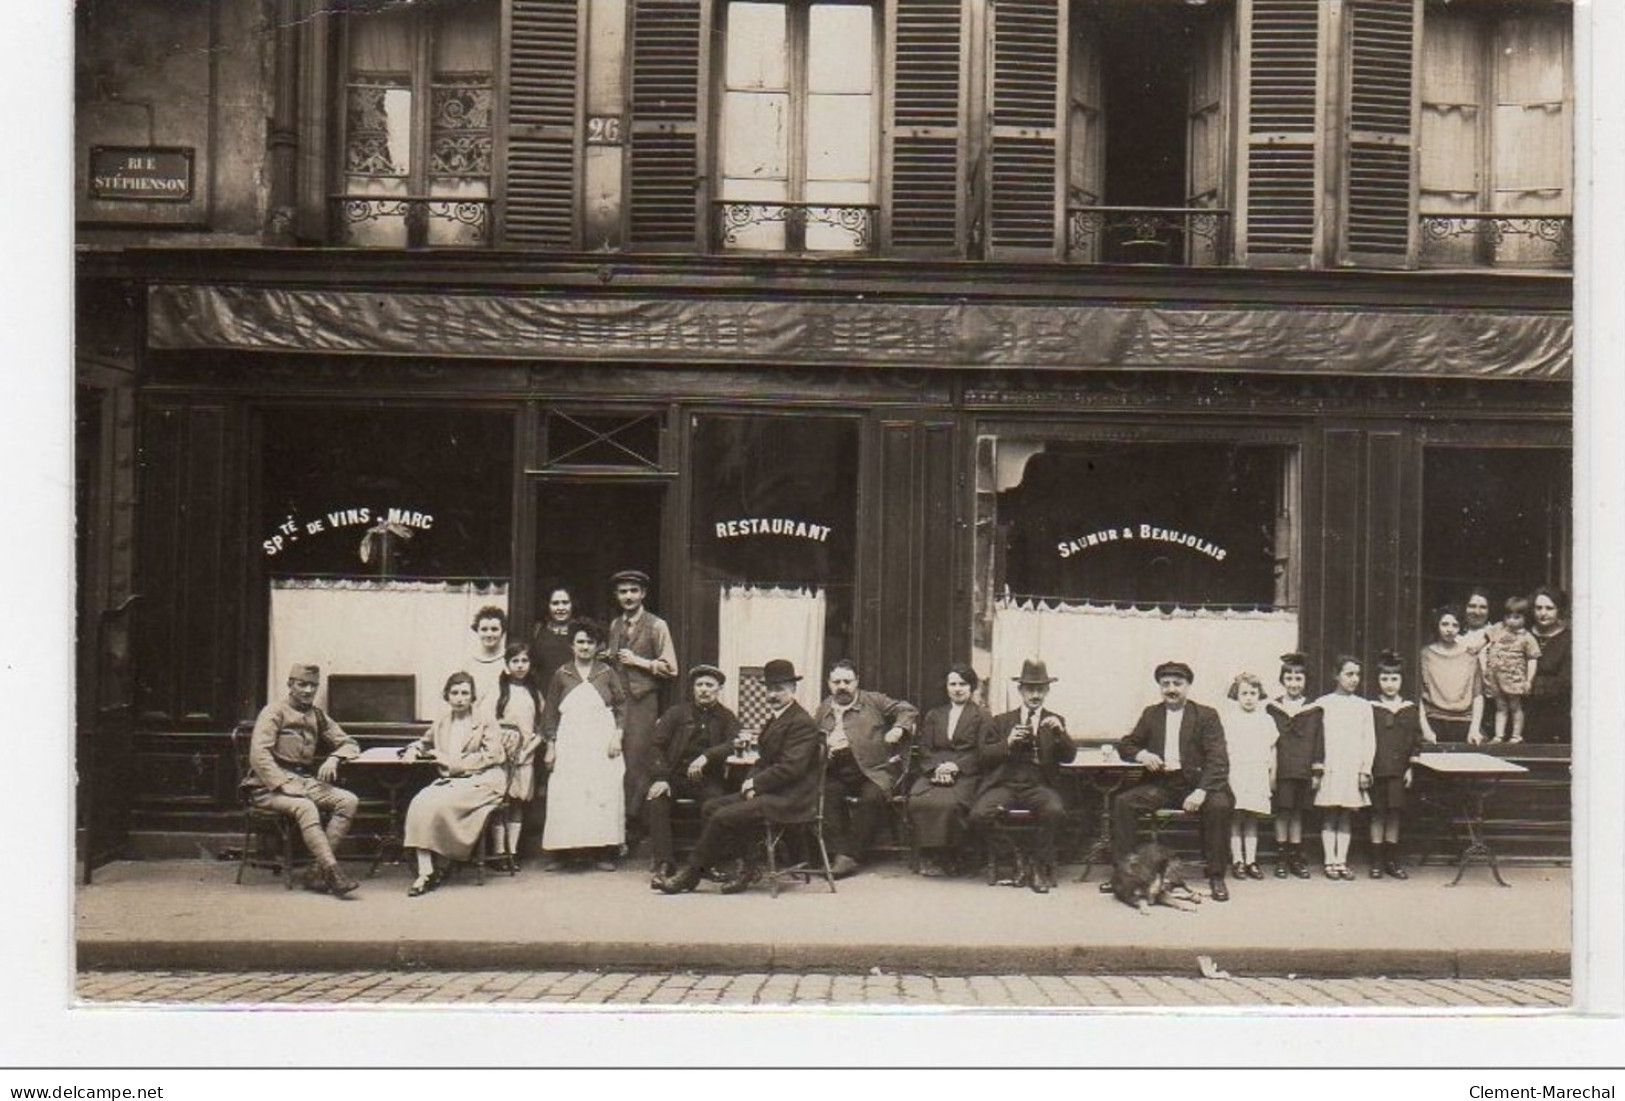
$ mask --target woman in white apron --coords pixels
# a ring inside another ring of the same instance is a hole
[[[551,769],[542,848],[563,858],[593,858],[596,868],[613,871],[625,828],[622,741],[625,707],[625,692],[615,672],[598,657],[605,638],[602,627],[589,620],[576,620],[571,627],[572,660],[554,672],[547,693],[543,727],[547,746],[543,763]]]

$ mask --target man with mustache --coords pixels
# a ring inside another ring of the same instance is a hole
[[[918,712],[913,704],[859,688],[859,674],[852,659],[842,657],[830,666],[828,677],[829,696],[819,705],[814,720],[825,739],[829,754],[825,785],[826,838],[832,857],[832,872],[839,879],[856,873],[886,812],[889,797],[898,779],[904,739],[914,732]],[[845,797],[855,797],[855,804],[849,807]]]

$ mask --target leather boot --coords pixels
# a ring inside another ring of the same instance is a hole
[[[1409,878],[1408,874],[1403,867],[1397,860],[1391,858],[1385,860],[1383,864],[1383,870],[1389,877],[1399,880],[1405,880]],[[1392,846],[1388,847],[1391,856]]]
[[[747,860],[742,865],[738,874],[724,881],[719,888],[721,894],[729,895],[741,893],[761,878],[761,868],[754,860]]]
[[[701,878],[701,869],[691,862],[687,862],[672,876],[656,875],[650,883],[656,890],[669,895],[694,891]]]
[[[360,885],[358,881],[350,877],[338,864],[334,864],[322,866],[322,874],[330,893],[336,897],[342,897],[356,890]]]

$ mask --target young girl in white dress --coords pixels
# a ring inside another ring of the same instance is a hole
[[[1235,801],[1231,824],[1232,875],[1236,878],[1264,879],[1257,862],[1259,818],[1269,814],[1275,762],[1275,748],[1279,733],[1275,723],[1263,706],[1264,690],[1262,680],[1250,671],[1236,675],[1226,695],[1234,703],[1224,711],[1222,721],[1230,768],[1229,779]]]
[[[496,824],[502,855],[508,871],[516,871],[522,827],[527,807],[535,793],[535,754],[541,743],[543,696],[534,679],[530,645],[522,642],[510,644],[505,651],[505,668],[499,679],[498,688],[491,702],[491,718],[501,731],[509,769],[506,811],[503,822]]]
[[[1315,701],[1323,717],[1322,752],[1314,767],[1315,804],[1323,810],[1321,830],[1324,854],[1324,873],[1327,879],[1351,880],[1355,877],[1347,864],[1354,810],[1368,805],[1375,745],[1375,721],[1369,701],[1358,695],[1363,665],[1356,657],[1344,655],[1336,659],[1334,691]]]

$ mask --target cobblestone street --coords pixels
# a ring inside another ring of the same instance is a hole
[[[683,1006],[923,1006],[993,1008],[1277,1007],[1412,1010],[1470,1009],[1568,1009],[1572,996],[1571,982],[1557,979],[1199,978],[1180,976],[845,974],[746,973],[742,974],[653,973],[578,971],[408,971],[282,972],[97,971],[79,973],[76,994],[86,1003],[287,1004],[305,1003]]]

